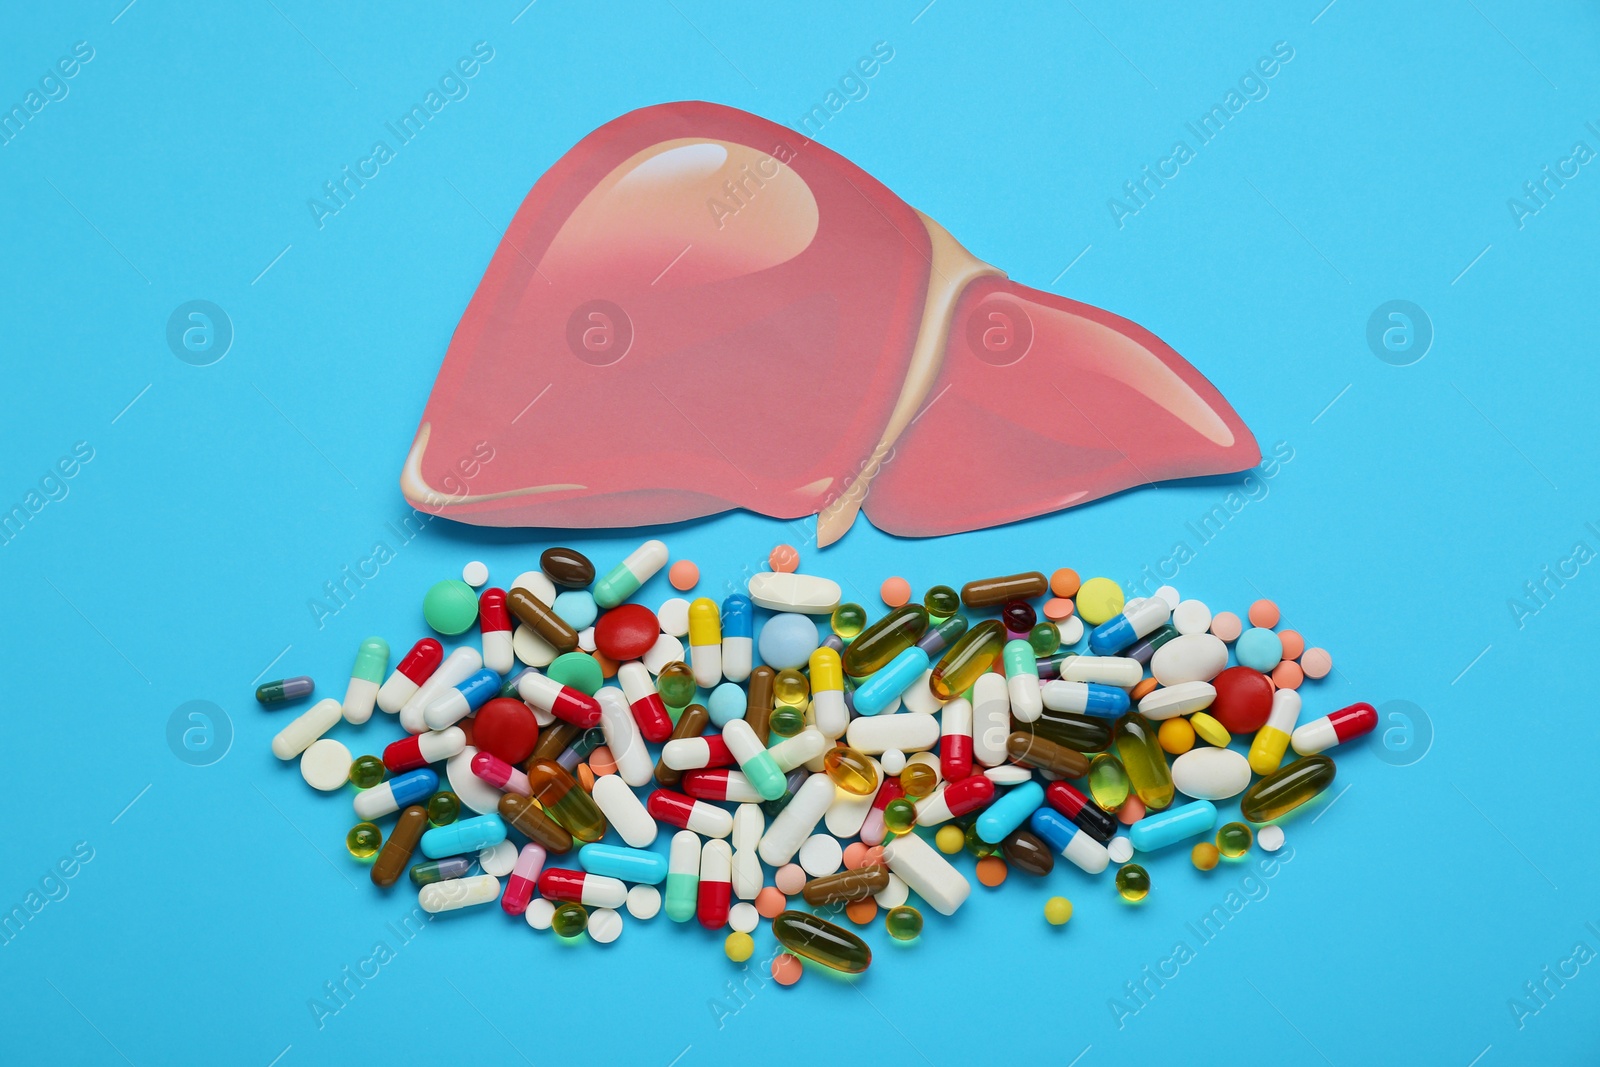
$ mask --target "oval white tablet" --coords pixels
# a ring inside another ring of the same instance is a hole
[[[1155,689],[1144,697],[1139,704],[1139,712],[1151,720],[1162,720],[1203,710],[1212,705],[1216,695],[1215,687],[1204,681],[1193,681]]]
[[[830,614],[840,603],[842,592],[837,582],[819,576],[794,572],[760,572],[750,578],[748,584],[749,595],[756,606],[775,612],[796,612],[808,614]]]
[[[1245,755],[1234,750],[1207,746],[1195,748],[1178,756],[1170,768],[1175,788],[1186,795],[1201,800],[1217,801],[1237,796],[1249,786],[1251,774],[1248,760]]]
[[[461,752],[446,761],[446,775],[451,789],[457,796],[463,805],[480,814],[497,813],[501,793],[471,771],[471,762],[478,750],[472,746],[465,746]]]
[[[1209,681],[1227,667],[1228,651],[1226,644],[1209,632],[1178,636],[1155,651],[1150,663],[1151,675],[1162,685],[1171,686],[1190,681]]]
[[[497,877],[503,877],[509,875],[515,867],[518,856],[518,849],[511,841],[505,840],[481,850],[478,857],[478,862],[483,873]]]
[[[1106,847],[1107,852],[1112,862],[1120,864],[1128,862],[1133,856],[1135,851],[1130,839],[1125,836],[1118,836],[1113,838]]]
[[[312,743],[301,756],[300,770],[306,782],[316,789],[329,792],[337,790],[347,783],[352,759],[348,748],[337,740],[323,738]]]

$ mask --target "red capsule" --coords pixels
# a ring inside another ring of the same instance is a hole
[[[444,655],[442,645],[436,639],[424,638],[417,641],[410,651],[400,661],[395,670],[419,685],[430,677],[441,663]]]
[[[723,768],[719,769],[686,771],[683,775],[680,783],[684,792],[690,796],[699,799],[740,803],[760,803],[763,798],[739,770]]]
[[[506,606],[506,592],[498,588],[488,588],[481,593],[478,601],[481,632],[512,631],[513,627],[510,614]]]
[[[995,792],[994,783],[981,773],[946,785],[943,791],[943,797],[952,817],[959,817],[983,807],[993,800]]]
[[[732,894],[731,875],[731,849],[726,841],[710,840],[702,847],[697,896],[697,919],[708,930],[719,930],[727,924]]]

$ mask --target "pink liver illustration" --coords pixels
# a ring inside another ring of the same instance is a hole
[[[1152,333],[1109,312],[1018,284],[965,250],[942,228],[839,154],[752,114],[704,102],[677,102],[632,111],[585,136],[538,180],[511,222],[454,334],[401,474],[402,492],[419,509],[478,525],[595,528],[668,523],[740,508],[788,520],[817,513],[819,545],[839,540],[860,513],[892,535],[927,536],[977,529],[1056,511],[1151,481],[1239,471],[1260,461],[1255,439],[1228,403],[1198,371]]]

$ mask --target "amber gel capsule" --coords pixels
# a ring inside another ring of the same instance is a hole
[[[542,810],[537,802],[514,793],[507,793],[502,796],[498,804],[498,812],[510,826],[552,854],[566,853],[572,849],[572,838],[568,831],[557,824]]]
[[[1149,811],[1154,812],[1166,808],[1172,802],[1175,790],[1164,752],[1159,745],[1156,727],[1139,712],[1130,712],[1115,721],[1113,728],[1114,744],[1122,765],[1135,792]]]
[[[710,720],[709,712],[703,705],[692,703],[685,707],[673,729],[668,741],[679,740],[701,736]],[[655,780],[662,787],[676,789],[681,781],[683,772],[668,767],[658,758],[654,773]],[[771,668],[759,668],[767,670]]]
[[[889,869],[881,864],[869,864],[860,868],[842,871],[807,881],[802,890],[802,896],[809,905],[818,906],[860,900],[880,892],[889,887]]]
[[[578,633],[563,619],[526,589],[515,587],[506,596],[506,607],[519,621],[528,626],[544,640],[559,652],[570,652],[578,647]]]
[[[948,701],[970,688],[982,674],[989,670],[1001,653],[1006,640],[1006,632],[1002,623],[992,619],[981,622],[969,630],[945,652],[933,670],[929,683],[930,690],[940,701]]]
[[[541,728],[533,754],[533,759],[558,759],[574,740],[578,740],[584,732],[583,728],[563,720],[555,720],[548,726]]]
[[[372,867],[370,873],[373,883],[381,887],[387,887],[395,883],[405,870],[421,835],[428,825],[428,816],[425,808],[419,805],[410,805],[401,812],[395,825]]]
[[[751,671],[748,681],[747,708],[745,719],[762,743],[767,744],[770,740],[770,720],[774,707],[774,682],[777,672],[769,666],[761,665]]]
[[[969,608],[980,608],[996,606],[1011,600],[1027,600],[1045,595],[1049,588],[1048,579],[1040,572],[1028,572],[1019,574],[981,579],[967,583],[961,589],[961,600]]]
[[[1111,722],[1105,719],[1044,708],[1039,719],[1031,723],[1014,722],[1014,729],[1032,733],[1078,751],[1087,753],[1104,751],[1111,745]]]
[[[547,759],[536,759],[529,767],[527,775],[532,796],[539,801],[549,816],[571,833],[573,837],[586,843],[599,841],[604,835],[608,826],[605,818],[593,801],[561,763]]]
[[[871,949],[861,938],[838,926],[808,913],[787,910],[776,916],[772,922],[774,936],[785,949],[796,955],[833,969],[848,973],[862,973],[871,963]]]
[[[1336,772],[1334,762],[1326,756],[1315,755],[1302,758],[1258,781],[1246,791],[1241,799],[1240,812],[1249,822],[1262,823],[1276,819],[1301,806],[1326,790],[1333,782]]]
[[[862,678],[880,669],[901,652],[910,647],[921,637],[928,627],[928,613],[922,605],[908,604],[893,610],[863,630],[846,648],[842,657],[842,663],[845,673],[856,678]]]
[[[1083,777],[1088,771],[1091,762],[1083,753],[1055,742],[1039,735],[1019,731],[1009,735],[1006,744],[1007,753],[1012,760],[1025,765],[1049,771],[1063,777],[1074,778]]]

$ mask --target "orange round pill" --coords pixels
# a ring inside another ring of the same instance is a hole
[[[1213,616],[1210,628],[1210,632],[1216,637],[1225,642],[1231,642],[1237,640],[1243,631],[1242,623],[1238,616],[1230,612],[1220,612]]]
[[[785,543],[774,547],[769,554],[769,566],[774,572],[791,573],[797,570],[800,561],[799,552],[792,546]]]
[[[1125,825],[1131,825],[1144,817],[1146,813],[1146,808],[1143,802],[1136,796],[1130,795],[1118,809],[1116,814],[1119,821]]]
[[[890,577],[883,582],[880,588],[880,597],[886,605],[892,608],[903,606],[909,602],[911,595],[911,588],[908,581],[900,577]]]
[[[807,879],[805,871],[798,864],[790,863],[778,869],[774,875],[774,884],[780,892],[792,896],[801,892]]]
[[[856,840],[844,848],[842,860],[845,869],[857,869],[863,866],[864,858],[868,850],[868,846],[862,842]]]
[[[1305,649],[1299,661],[1305,676],[1314,679],[1320,679],[1326,676],[1332,669],[1332,663],[1331,654],[1319,647]]]
[[[1265,628],[1273,628],[1280,620],[1280,611],[1278,607],[1273,601],[1266,599],[1259,599],[1250,606],[1248,613],[1249,620],[1253,626]]]
[[[1283,651],[1283,660],[1297,660],[1305,649],[1305,642],[1303,636],[1294,630],[1284,630],[1279,633],[1279,636]]]
[[[587,761],[589,768],[598,776],[613,774],[617,772],[617,767],[615,760],[607,746],[601,745],[592,750]]]
[[[1053,572],[1050,579],[1050,590],[1055,597],[1062,598],[1071,598],[1078,592],[1081,582],[1080,576],[1075,570],[1068,568],[1061,568]]]
[[[1059,622],[1071,617],[1076,609],[1073,599],[1061,597],[1053,597],[1045,602],[1043,606],[1043,613],[1047,620]]]
[[[870,897],[850,902],[845,908],[845,912],[850,921],[858,925],[867,925],[875,919],[878,909],[876,901]]]
[[[760,890],[754,900],[754,904],[759,914],[764,918],[771,919],[787,909],[788,904],[787,899],[783,893],[774,887],[766,886]]]
[[[782,953],[773,958],[771,969],[772,976],[780,985],[791,986],[800,980],[803,973],[803,968],[799,958],[787,953]]]
[[[869,847],[863,855],[862,860],[862,866],[880,866],[885,865],[883,845]]]
[[[1156,689],[1159,683],[1153,678],[1144,678],[1129,691],[1129,699],[1135,703]]]
[[[700,575],[698,566],[690,560],[678,560],[671,565],[668,574],[669,582],[675,590],[686,591],[695,587],[699,580]]]
[[[619,666],[618,662],[609,658],[602,653],[597,651],[591,654],[594,659],[600,667],[603,678],[610,678],[615,677]]]
[[[1296,690],[1303,683],[1304,679],[1303,669],[1295,662],[1288,660],[1284,660],[1277,665],[1271,673],[1270,678],[1278,689]]]
[[[1005,881],[1009,870],[1003,860],[994,856],[989,856],[978,860],[975,866],[975,874],[980,883],[988,887],[997,887]]]

